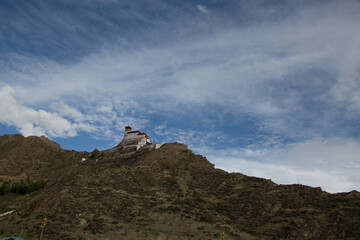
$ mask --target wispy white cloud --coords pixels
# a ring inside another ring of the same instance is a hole
[[[204,14],[210,14],[213,12],[209,10],[206,6],[198,4],[197,7],[198,10]]]
[[[47,107],[51,110],[36,109],[22,105],[15,97],[22,89],[18,92],[12,87],[5,85],[0,90],[0,122],[16,127],[24,136],[35,135],[45,135],[51,137],[60,137],[64,138],[77,136],[80,131],[91,133],[94,138],[109,138],[118,141],[122,136],[124,126],[129,124],[141,129],[147,121],[146,119],[138,119],[127,115],[123,112],[118,112],[113,110],[109,107],[100,106],[97,108],[90,108],[86,114],[62,102],[53,102]]]
[[[343,12],[336,12],[336,5],[329,4],[329,6],[314,10],[305,9],[290,17],[274,22],[240,28],[229,27],[216,30],[216,34],[210,33],[200,33],[193,37],[188,37],[171,44],[148,48],[140,46],[126,49],[112,45],[107,45],[97,52],[84,57],[80,61],[70,64],[58,64],[48,59],[8,55],[12,66],[5,67],[0,75],[6,84],[16,87],[19,100],[32,104],[68,99],[65,104],[88,111],[87,107],[101,102],[106,104],[115,111],[120,111],[122,116],[154,111],[185,113],[191,105],[192,110],[201,111],[204,105],[217,105],[222,113],[229,113],[236,117],[248,114],[257,120],[258,127],[270,132],[275,132],[292,137],[311,137],[315,134],[322,134],[336,130],[335,122],[345,113],[350,120],[359,116],[353,114],[359,97],[359,89],[356,72],[356,54],[351,55],[356,49],[359,32],[354,20],[359,16],[345,17]],[[344,9],[360,7],[352,4],[346,5]],[[304,124],[309,126],[304,130]],[[296,34],[293,30],[296,25]]]
[[[51,109],[52,108],[54,112],[56,112],[61,116],[67,117],[77,122],[80,122],[85,120],[85,115],[83,114],[78,110],[74,108],[69,106],[62,102],[55,102],[57,103],[52,103]]]
[[[186,129],[173,127],[169,127],[167,123],[164,122],[159,125],[155,126],[151,133],[155,133],[151,136],[158,138],[157,140],[163,142],[177,142],[186,144],[191,149],[195,151],[207,149],[214,149],[214,147],[224,144],[224,143],[229,144],[233,144],[237,139],[233,137],[218,130],[211,130],[213,131],[206,130]]]
[[[212,162],[218,167],[231,172],[240,172],[248,175],[269,178],[277,183],[288,184],[299,183],[316,187],[320,186],[325,190],[331,192],[336,192],[356,190],[360,190],[360,178],[358,174],[360,167],[360,144],[359,140],[335,138],[333,139],[313,139],[302,142],[291,143],[281,147],[265,148],[228,148],[223,150],[219,149],[204,149],[200,150]]]
[[[89,131],[93,130],[90,126],[80,122],[73,123],[57,114],[42,110],[42,109],[37,110],[19,105],[13,96],[13,89],[9,86],[5,86],[0,89],[0,121],[9,125],[17,127],[22,134],[26,136],[33,135],[47,135],[53,137],[69,137],[76,136],[78,130]]]
[[[338,76],[336,84],[332,87],[331,92],[336,100],[337,100],[346,104],[343,105],[347,105],[348,111],[348,115],[356,114],[358,117],[360,114],[360,51],[360,33],[356,32],[352,37],[347,46],[345,50],[341,64],[338,72]]]

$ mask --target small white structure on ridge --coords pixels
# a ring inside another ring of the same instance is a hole
[[[161,147],[161,144],[152,144],[150,141],[149,135],[147,133],[143,133],[139,131],[130,131],[132,130],[130,126],[126,126],[125,128],[124,137],[122,141],[122,144],[124,148],[134,148],[137,150],[143,147],[145,147],[157,149]]]

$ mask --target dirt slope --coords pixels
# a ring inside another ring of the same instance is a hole
[[[349,193],[331,194],[324,192],[319,188],[313,188],[301,185],[278,185],[269,180],[251,177],[238,173],[230,173],[217,169],[203,157],[194,154],[183,144],[166,144],[157,150],[142,150],[130,155],[122,149],[103,152],[95,165],[78,164],[78,160],[83,157],[88,158],[88,153],[61,149],[59,145],[43,137],[31,137],[25,138],[19,135],[5,135],[0,138],[0,185],[3,181],[10,182],[22,179],[44,180],[48,182],[45,188],[27,195],[7,194],[0,197],[0,214],[12,210],[12,214],[0,218],[0,236],[21,235],[27,239],[38,239],[40,232],[41,219],[45,214],[49,220],[42,239],[221,239],[221,233],[224,228],[225,239],[360,239],[360,194],[355,191]]]

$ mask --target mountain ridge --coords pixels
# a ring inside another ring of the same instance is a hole
[[[0,137],[0,182],[13,182],[28,178],[48,181],[45,188],[26,195],[7,194],[0,197],[0,214],[10,211],[14,212],[0,219],[0,235],[26,233],[26,239],[36,239],[40,232],[41,217],[46,215],[49,220],[44,232],[44,239],[77,239],[81,237],[88,239],[220,239],[224,229],[225,239],[358,239],[360,235],[360,193],[356,191],[346,193],[330,194],[319,189],[298,184],[290,185],[278,185],[267,179],[246,176],[240,173],[230,173],[216,168],[205,157],[195,154],[182,143],[165,143],[159,150],[147,149],[139,150],[130,155],[124,155],[122,148],[109,152],[101,152],[98,163],[93,165],[81,164],[80,158],[90,159],[90,153],[63,149],[56,143],[44,137],[24,137],[20,135],[5,135]],[[101,161],[111,158],[115,161]]]

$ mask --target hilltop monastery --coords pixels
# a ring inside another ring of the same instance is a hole
[[[163,144],[159,144],[151,143],[150,140],[149,136],[147,133],[143,133],[139,131],[130,131],[132,130],[130,126],[126,126],[125,129],[124,136],[122,140],[116,147],[102,151],[103,153],[108,154],[113,152],[117,150],[118,149],[130,149],[135,150],[128,153],[123,154],[123,155],[127,155],[135,153],[137,150],[142,149],[159,149],[162,145]],[[100,159],[90,159],[82,158],[78,163],[92,165],[100,163],[116,161],[112,158],[107,158],[106,156]]]
[[[161,147],[161,144],[152,144],[150,141],[149,135],[147,133],[143,133],[139,131],[130,131],[132,130],[130,126],[126,126],[125,128],[124,137],[120,144],[122,146],[125,148],[133,148],[137,150],[141,148],[150,148],[157,149]]]

